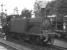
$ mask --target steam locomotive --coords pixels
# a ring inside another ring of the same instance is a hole
[[[9,19],[5,28],[4,26],[4,30],[8,39],[10,37],[18,39],[20,41],[29,41],[33,43],[33,42],[39,44],[47,43],[48,45],[48,43],[53,44],[54,38],[56,33],[52,30],[54,30],[52,27],[51,23],[49,19],[46,19],[42,20],[42,18],[28,18],[30,19],[26,18],[21,18],[17,17],[19,18],[10,18],[10,21]]]

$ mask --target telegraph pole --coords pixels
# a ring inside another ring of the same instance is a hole
[[[2,2],[1,6],[1,10],[3,13],[3,6],[4,6]]]
[[[7,10],[5,8],[5,12],[7,15]]]

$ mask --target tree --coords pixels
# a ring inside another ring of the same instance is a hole
[[[65,15],[67,15],[67,0],[59,0],[60,5],[58,5],[57,9],[58,7],[58,13]]]
[[[41,3],[38,1],[36,1],[34,5],[34,12],[36,17],[41,17],[41,15],[40,8],[41,8],[39,4]]]
[[[25,9],[21,12],[21,15],[22,17],[31,18],[31,17],[32,13],[31,15],[32,11],[31,10]]]
[[[57,0],[51,2],[49,2],[46,7],[46,14],[48,15],[52,15],[57,13],[57,9],[59,8],[57,8],[59,4],[59,2],[57,2]]]
[[[56,0],[52,2],[47,4],[47,8],[45,9],[49,10],[49,13],[52,13],[50,14],[55,13],[63,15],[67,15],[67,0]]]
[[[49,15],[56,14],[59,19],[62,18],[63,18],[63,16],[67,14],[67,1],[65,0],[55,0],[55,1],[48,3],[46,9],[47,15]]]

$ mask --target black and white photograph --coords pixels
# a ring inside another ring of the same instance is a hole
[[[0,50],[67,50],[67,0],[0,0]]]

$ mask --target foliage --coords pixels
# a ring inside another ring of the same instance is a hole
[[[67,0],[59,0],[60,5],[58,5],[58,13],[65,15],[67,15]]]
[[[51,15],[56,14],[56,15],[61,17],[62,16],[67,15],[67,0],[54,0],[56,1],[49,2],[44,10],[42,11],[38,10],[37,12],[39,12],[35,14],[38,15],[36,14],[41,15],[43,15],[41,16],[46,15]],[[37,5],[39,6],[38,3]]]
[[[39,2],[35,2],[34,7],[34,12],[36,17],[41,17],[40,7],[39,3],[40,4]]]
[[[21,12],[21,15],[22,17],[31,18],[31,17],[32,13],[31,15],[32,11],[31,10],[25,9]]]
[[[50,14],[55,13],[65,15],[67,15],[67,0],[57,0],[55,1],[54,1],[48,4],[47,6],[47,10],[49,10],[49,13],[52,13]]]
[[[53,1],[49,3],[48,3],[46,7],[46,14],[49,15],[56,14],[57,10],[58,2],[57,1]]]

